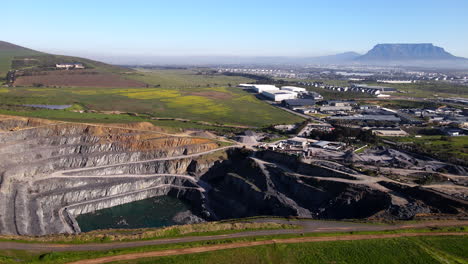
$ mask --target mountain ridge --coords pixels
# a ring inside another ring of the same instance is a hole
[[[389,60],[459,60],[465,58],[457,57],[446,51],[441,47],[436,46],[431,43],[385,43],[383,44],[377,44],[370,50],[365,54],[356,59],[360,61]]]

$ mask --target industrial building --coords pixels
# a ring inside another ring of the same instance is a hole
[[[354,101],[347,101],[333,100],[329,100],[324,103],[324,105],[331,106],[335,106],[339,107],[344,106],[353,106],[358,104]]]
[[[307,89],[293,86],[284,86],[280,88],[282,89],[280,90],[293,91],[291,92],[301,93],[305,93]]]
[[[237,87],[241,88],[252,89],[254,88],[254,84],[239,84]]]
[[[258,93],[262,93],[266,91],[279,91],[280,89],[273,85],[261,84],[254,84],[251,89]]]
[[[343,111],[345,112],[350,111],[354,108],[351,106],[322,106],[319,108],[320,112],[325,113],[339,112]]]
[[[298,147],[302,148],[306,147],[309,141],[305,138],[295,137],[294,138],[290,138],[285,142],[288,144],[293,147]]]
[[[343,116],[333,116],[329,117],[330,119],[341,120],[347,120],[366,121],[382,121],[395,122],[399,122],[401,121],[400,117],[393,115],[363,115],[357,114],[359,115]]]
[[[312,147],[314,147],[331,150],[339,150],[346,146],[345,145],[345,144],[341,142],[320,141],[319,141],[312,144]]]
[[[364,93],[365,92],[373,94],[387,93],[392,92],[397,92],[397,90],[396,88],[381,86],[371,86],[364,84],[355,84],[351,86],[352,90],[353,88],[362,89]]]
[[[61,69],[85,69],[84,65],[80,63],[63,63],[61,64],[56,64],[56,68]]]
[[[266,97],[276,102],[280,102],[284,100],[293,99],[297,98],[298,94],[294,92],[289,91],[277,90],[266,90],[261,93],[261,94]]]
[[[308,92],[307,93],[307,97],[310,97],[317,101],[323,100],[323,96],[316,92],[310,91]]]
[[[294,110],[309,108],[313,107],[315,105],[315,101],[311,99],[288,99],[290,100],[285,100],[283,101],[283,105],[288,108]]]
[[[380,136],[384,136],[399,137],[406,136],[409,134],[399,128],[380,128],[378,129],[372,129],[372,133],[375,135]]]

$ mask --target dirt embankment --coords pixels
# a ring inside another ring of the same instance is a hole
[[[14,83],[15,86],[32,86],[36,85],[49,86],[72,86],[95,87],[113,87],[117,88],[128,87],[147,87],[145,83],[133,80],[126,79],[116,74],[95,72],[96,71],[76,70],[60,70],[55,71],[48,71],[36,72],[31,75],[23,76],[18,76]]]

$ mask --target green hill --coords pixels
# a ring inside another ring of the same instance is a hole
[[[1,41],[0,42],[0,76],[4,78],[5,75],[11,67],[12,60],[16,57],[25,56],[40,56],[46,54],[41,52],[36,51],[16,45],[7,42]]]
[[[53,67],[58,63],[80,63],[84,65],[88,68],[103,72],[119,73],[129,70],[117,66],[113,66],[108,64],[83,58],[50,54],[37,51],[6,42],[0,40],[0,78],[4,78],[7,72],[11,69],[29,69],[33,68],[44,69],[49,67]]]

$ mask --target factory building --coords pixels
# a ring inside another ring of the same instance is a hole
[[[308,97],[310,97],[317,101],[323,100],[323,96],[316,92],[310,91],[308,92],[307,93]]]
[[[372,132],[374,135],[383,136],[401,137],[406,136],[409,134],[399,128],[379,128],[377,129],[373,129]]]
[[[288,99],[290,100],[285,100],[283,101],[283,105],[288,108],[294,110],[309,108],[311,108],[315,105],[315,101],[311,99]]]
[[[325,113],[329,113],[343,111],[351,111],[353,108],[350,106],[322,106],[319,108],[320,112]]]
[[[282,89],[280,90],[293,91],[291,92],[301,93],[305,93],[307,89],[293,86],[284,86],[280,88]]]
[[[332,116],[328,118],[331,119],[348,120],[367,121],[381,121],[396,122],[400,122],[401,120],[398,116],[392,115],[363,115],[357,114],[359,115],[345,116]]]
[[[297,98],[298,94],[294,92],[281,90],[267,90],[262,92],[262,95],[266,97],[271,100],[275,101],[276,102],[280,102],[284,100],[293,99]]]
[[[262,93],[266,91],[279,91],[280,89],[273,85],[269,85],[261,84],[260,85],[256,84],[251,88],[256,92],[258,93]]]
[[[361,90],[364,92],[375,94],[378,94],[386,92],[386,93],[393,92],[397,92],[397,90],[396,88],[381,86],[371,86],[364,84],[354,84],[356,85],[352,85],[352,88]]]
[[[252,89],[254,88],[254,84],[240,84],[236,87],[248,89]]]

